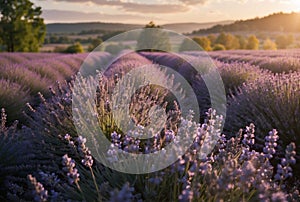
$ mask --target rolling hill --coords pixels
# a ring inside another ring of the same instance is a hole
[[[94,22],[90,22],[88,23],[56,23],[48,24],[46,25],[47,29],[47,33],[79,33],[83,31],[97,30],[108,31],[126,31],[134,29],[138,29],[144,27],[144,25],[138,24],[132,24],[112,23]],[[218,24],[224,25],[227,24],[234,22],[232,21],[223,21],[219,22],[199,23],[180,23],[168,24],[162,25],[163,28],[175,31],[181,33],[186,33],[191,32],[198,29],[202,29],[209,28]]]
[[[279,12],[281,13],[275,13],[261,18],[257,18],[246,20],[242,20],[236,21],[233,23],[225,25],[216,25],[210,28],[199,29],[198,31],[195,31],[191,34],[207,34],[225,32],[243,32],[241,31],[250,32],[258,31],[267,32],[300,32],[300,13],[285,13]]]
[[[165,24],[161,26],[166,29],[172,30],[179,33],[188,33],[198,29],[204,29],[212,27],[219,24],[224,25],[232,23],[234,21],[221,21],[219,22],[198,23],[181,23]]]

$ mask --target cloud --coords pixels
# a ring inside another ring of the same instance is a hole
[[[184,12],[189,10],[189,8],[185,6],[177,4],[173,4],[169,5],[165,4],[150,4],[152,5],[146,4],[128,3],[125,4],[127,5],[122,5],[122,8],[126,11],[132,12],[149,13],[161,13],[159,14],[167,13],[171,13]]]
[[[187,5],[193,5],[204,4],[210,1],[211,0],[178,0],[181,2]]]
[[[159,14],[168,13],[172,13],[185,12],[189,10],[188,4],[189,5],[195,5],[197,1],[198,2],[197,4],[207,1],[208,0],[179,0],[180,3],[174,4],[175,3],[169,4],[160,4],[150,3],[152,4],[144,3],[140,3],[131,1],[119,0],[53,0],[58,2],[61,1],[75,3],[82,3],[91,2],[98,5],[107,6],[114,6],[119,7],[123,10],[128,12],[145,13],[161,13]]]
[[[145,16],[141,15],[125,14],[114,15],[110,14],[106,14],[94,12],[90,13],[75,11],[55,10],[46,10],[48,9],[44,10],[42,15],[47,21],[52,22],[58,22],[56,21],[63,22],[76,22],[80,21],[80,22],[101,21],[118,21],[121,19],[125,19],[128,21],[139,19],[142,20],[150,20]]]

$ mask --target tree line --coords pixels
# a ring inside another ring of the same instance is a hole
[[[275,13],[265,17],[259,18],[258,17],[253,19],[235,21],[234,23],[226,25],[216,25],[210,28],[206,29],[201,29],[197,31],[194,31],[193,34],[207,34],[225,32],[241,32],[239,31],[247,32],[251,32],[255,31],[256,32],[260,31],[269,32],[299,32],[300,30],[300,13],[294,13],[286,14],[281,12],[279,13]]]
[[[184,40],[179,49],[181,51],[188,51],[191,46],[191,43],[195,42],[201,46],[203,50],[207,51],[230,50],[244,49],[251,50],[259,50],[257,49],[269,50],[284,49],[293,44],[295,40],[293,35],[279,35],[273,40],[267,38],[262,41],[260,40],[254,35],[247,36],[235,35],[228,33],[223,32],[218,35],[212,34],[205,36],[197,36],[192,38],[192,41],[188,39]]]

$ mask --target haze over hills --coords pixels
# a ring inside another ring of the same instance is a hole
[[[91,22],[89,23],[55,23],[47,24],[47,33],[79,33],[85,31],[95,30],[110,31],[126,31],[134,29],[138,29],[144,27],[144,25],[138,24],[133,24],[111,23],[95,22]],[[194,31],[194,30],[210,28],[211,27],[220,24],[220,25],[224,25],[232,23],[234,21],[222,21],[218,22],[198,23],[177,23],[161,25],[163,28],[175,31],[175,32],[184,33],[188,33]]]
[[[226,20],[228,21],[211,22],[205,23],[181,23],[165,24],[161,26],[166,29],[172,30],[179,33],[188,33],[198,29],[204,29],[209,28],[218,24],[223,25],[229,24],[235,21]]]
[[[235,22],[230,24],[224,25],[216,25],[210,28],[206,28],[195,31],[191,34],[207,34],[225,32],[244,32],[242,31],[249,32],[257,31],[268,32],[300,32],[300,13],[285,13],[279,12],[281,13],[276,13],[266,16],[266,17],[235,21]]]

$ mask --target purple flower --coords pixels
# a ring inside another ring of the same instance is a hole
[[[37,182],[36,178],[31,175],[28,175],[27,177],[31,184],[34,188],[33,193],[34,197],[34,201],[39,202],[47,201],[48,195],[48,191],[44,189],[43,185],[41,183]]]
[[[189,189],[184,189],[181,194],[178,198],[180,202],[192,201],[193,197],[193,191]]]
[[[291,142],[293,143],[291,143],[286,147],[285,154],[286,160],[288,163],[288,164],[292,165],[296,164],[296,158],[295,160],[296,153],[295,149],[296,149],[295,143]]]
[[[287,202],[285,194],[281,191],[275,193],[273,193],[271,197],[271,201],[274,202]]]
[[[276,152],[275,148],[277,147],[277,142],[279,138],[280,137],[276,134],[278,133],[277,130],[273,129],[273,130],[269,132],[269,135],[265,137],[265,147],[263,148],[263,152],[266,158],[270,159],[274,157],[273,156]]]
[[[87,167],[92,167],[93,163],[93,159],[91,153],[92,152],[88,149],[89,148],[85,146],[86,140],[86,138],[84,138],[81,136],[80,135],[77,139],[78,146],[77,148],[81,157],[83,158],[81,162],[83,162],[81,163]]]
[[[294,151],[296,147],[294,143],[290,143],[286,148],[285,152],[286,152],[285,156],[286,157],[281,159],[281,163],[277,165],[277,171],[274,177],[276,181],[282,181],[287,179],[288,178],[293,176],[292,170],[293,169],[289,166],[295,164],[296,162],[295,158],[296,152]]]
[[[71,186],[74,183],[78,183],[79,179],[79,175],[78,171],[75,167],[75,161],[73,159],[69,158],[67,154],[65,154],[62,158],[63,171],[67,174],[68,181]]]
[[[122,189],[118,191],[116,190],[110,193],[110,197],[111,196],[109,201],[112,202],[118,202],[120,201],[129,202],[133,201],[134,197],[133,192],[134,192],[134,188],[129,185],[129,183],[125,183],[122,188]]]
[[[255,137],[254,132],[255,132],[255,128],[254,124],[251,123],[249,127],[248,125],[246,128],[246,134],[244,134],[244,137],[242,141],[243,144],[248,147],[254,145],[255,141]]]

